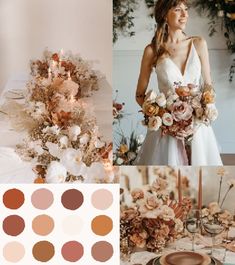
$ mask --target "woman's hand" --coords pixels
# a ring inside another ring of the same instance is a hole
[[[151,45],[149,45],[145,48],[144,53],[142,59],[140,72],[137,86],[136,93],[136,101],[141,107],[144,101],[145,93],[149,82],[150,76],[152,70],[154,57],[154,53],[153,49]]]

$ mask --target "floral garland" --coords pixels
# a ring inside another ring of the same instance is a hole
[[[132,29],[134,25],[133,21],[134,17],[133,18],[133,13],[137,5],[137,0],[127,0],[129,1],[123,0],[114,0],[113,3],[113,43],[114,43],[118,40],[118,36],[121,34],[125,36],[133,36],[135,33]]]
[[[27,85],[27,89],[24,93],[24,103],[13,100],[7,101],[3,107],[4,112],[9,115],[16,130],[23,130],[27,132],[27,137],[24,142],[18,145],[16,150],[23,159],[32,162],[34,166],[34,170],[37,176],[35,183],[68,182],[74,181],[81,182],[111,182],[114,176],[111,164],[112,160],[112,145],[102,141],[93,111],[91,109],[92,105],[88,98],[92,95],[92,91],[99,89],[98,82],[101,78],[100,74],[92,69],[90,65],[79,56],[68,53],[53,53],[45,51],[43,59],[31,62],[31,79]]]

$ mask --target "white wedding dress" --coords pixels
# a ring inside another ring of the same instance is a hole
[[[186,153],[184,148],[184,152],[182,152],[182,141],[168,135],[161,136],[161,131],[152,131],[148,130],[145,140],[135,161],[135,165],[189,165],[185,158]],[[169,89],[174,89],[173,82],[180,82],[184,85],[190,84],[200,85],[201,75],[201,63],[192,40],[183,75],[182,73],[177,65],[168,57],[163,59],[156,67],[159,91],[166,94]],[[213,166],[222,165],[221,159],[213,129],[209,126],[202,124],[195,132],[191,145],[191,166]]]

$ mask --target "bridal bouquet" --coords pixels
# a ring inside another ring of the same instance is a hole
[[[72,181],[83,182],[111,182],[114,176],[112,164],[112,145],[102,141],[92,108],[92,103],[88,98],[91,94],[92,90],[98,90],[98,82],[101,77],[98,73],[91,69],[89,65],[78,56],[59,54],[46,51],[44,55],[44,59],[31,62],[31,66],[32,76],[27,85],[27,90],[25,94],[24,102],[11,101],[7,101],[4,107],[5,111],[12,120],[14,128],[18,130],[23,130],[27,132],[27,136],[23,143],[17,145],[17,151],[23,159],[32,161],[37,178],[34,182],[43,183]]]
[[[167,181],[158,177],[153,184],[147,187],[147,189],[136,189],[131,192],[132,199],[133,201],[131,205],[122,205],[121,210],[121,251],[124,253],[132,252],[135,248],[146,248],[150,251],[160,251],[165,247],[167,243],[172,242],[176,239],[182,237],[183,227],[182,219],[189,210],[192,202],[185,198],[180,205],[169,200],[169,195],[166,190]]]
[[[189,139],[193,136],[194,130],[194,124],[200,124],[202,123],[208,125],[217,118],[218,113],[214,105],[215,98],[215,94],[211,86],[206,86],[203,91],[199,90],[197,86],[190,84],[186,86],[182,86],[181,83],[174,83],[174,90],[169,91],[166,96],[164,93],[157,94],[153,91],[149,91],[146,96],[142,108],[145,118],[143,124],[151,130],[158,131],[160,128],[162,135],[169,135],[181,139]]]

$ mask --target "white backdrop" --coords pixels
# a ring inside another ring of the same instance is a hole
[[[217,107],[219,111],[219,117],[213,125],[220,149],[221,153],[235,153],[235,80],[230,84],[228,78],[229,68],[232,61],[232,57],[226,49],[225,39],[219,29],[217,34],[211,38],[208,35],[208,20],[206,16],[201,17],[192,9],[190,9],[190,18],[187,27],[186,33],[191,36],[203,36],[207,41],[209,49],[212,76],[217,94]],[[138,112],[140,109],[135,101],[135,92],[139,71],[142,54],[145,46],[151,41],[154,31],[154,19],[147,18],[148,11],[145,6],[144,1],[140,1],[139,9],[134,13],[135,19],[134,21],[135,25],[135,36],[131,38],[125,37],[120,37],[114,46],[114,58],[113,89],[119,90],[118,97],[118,101],[126,103],[125,108],[127,112],[135,114],[122,121],[122,127],[127,136],[134,127],[140,121],[142,116]],[[149,86],[152,89],[157,86],[156,77],[153,73]],[[145,129],[139,124],[139,133],[144,132],[145,134]]]
[[[84,59],[100,61],[93,66],[102,71],[111,85],[112,78],[112,1],[108,0],[44,0],[0,0],[0,92],[9,78],[17,73],[28,72],[29,59],[41,57],[43,50],[47,47],[51,50],[59,51],[62,47],[65,51],[70,50],[74,53],[79,53]]]

